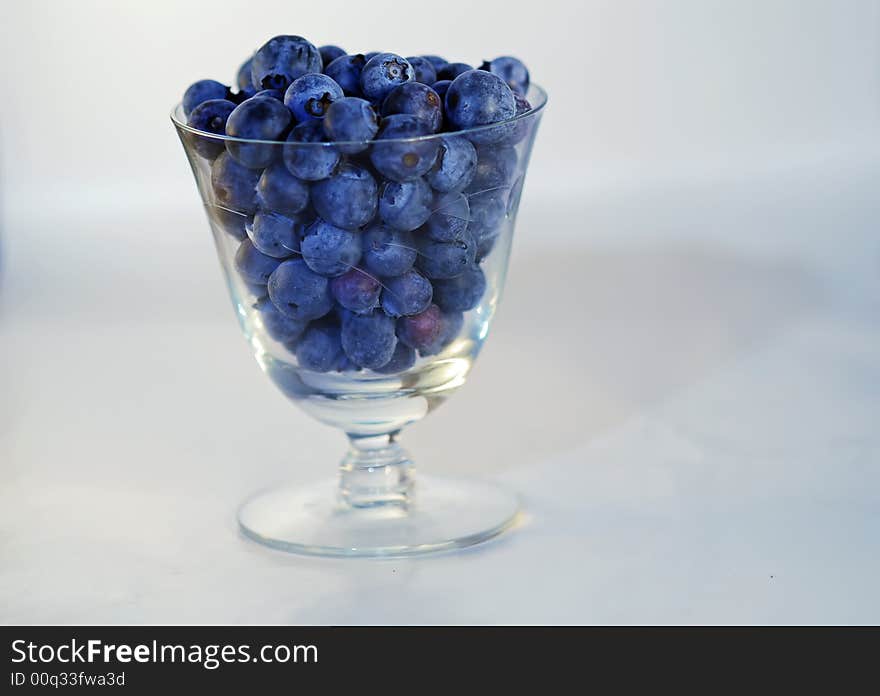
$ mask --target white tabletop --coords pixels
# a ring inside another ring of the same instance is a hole
[[[249,493],[277,480],[308,481],[332,475],[345,440],[289,404],[259,372],[234,321],[197,201],[182,210],[139,209],[68,218],[49,212],[15,218],[2,233],[3,282],[0,321],[0,455],[4,482],[0,496],[0,622],[177,623],[875,623],[880,621],[880,313],[880,197],[876,192],[880,161],[876,156],[735,181],[657,186],[637,191],[589,192],[572,203],[525,195],[507,293],[493,332],[468,385],[443,408],[404,436],[422,471],[495,477],[522,492],[527,513],[521,527],[479,548],[431,557],[383,561],[309,559],[263,549],[238,535],[234,510]]]

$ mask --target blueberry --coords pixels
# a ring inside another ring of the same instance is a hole
[[[253,83],[251,73],[253,57],[251,57],[240,66],[237,75],[236,84],[239,90],[244,91],[252,90],[256,91],[256,88]]]
[[[415,270],[410,270],[402,275],[386,279],[381,301],[383,309],[389,316],[398,317],[418,314],[425,310],[431,303],[433,291],[431,282]]]
[[[380,368],[391,360],[397,343],[397,338],[395,334],[395,320],[382,312],[378,311],[367,314],[352,314],[346,317],[342,323],[341,340],[343,349],[347,357],[356,365],[370,369]]]
[[[362,313],[370,311],[378,305],[382,287],[381,283],[369,273],[359,268],[352,268],[345,273],[332,279],[330,283],[330,290],[333,297],[343,308],[356,313]]]
[[[402,275],[412,267],[417,257],[417,251],[412,233],[396,230],[381,224],[375,224],[362,233],[363,260],[365,267],[371,272],[379,276],[389,277]]]
[[[426,174],[426,178],[430,185],[436,190],[443,193],[463,190],[470,184],[475,174],[477,166],[477,153],[474,147],[468,139],[460,136],[445,135],[440,138],[437,157],[431,170]]]
[[[419,178],[414,181],[400,183],[387,181],[383,183],[379,195],[378,208],[380,217],[384,223],[396,229],[404,231],[412,231],[424,224],[430,216],[432,211],[433,195],[430,187],[424,179]]]
[[[397,321],[397,337],[405,344],[416,350],[429,350],[437,344],[442,337],[442,313],[436,305],[432,304],[421,313],[411,316],[403,317]]]
[[[529,85],[529,73],[525,65],[519,59],[509,56],[503,56],[490,61],[484,62],[480,67],[481,70],[487,71],[500,77],[513,91],[523,95],[527,93]]]
[[[331,145],[284,145],[282,154],[283,160],[289,172],[300,179],[311,181],[315,181],[328,178],[335,170],[339,162],[340,156],[339,151]],[[294,127],[287,139],[287,143],[324,143],[326,138],[322,124],[317,120],[309,120]]]
[[[311,119],[322,119],[330,105],[335,101],[344,97],[342,89],[332,78],[322,74],[310,73],[298,78],[291,83],[284,95],[284,103],[290,109],[297,121],[302,122]]]
[[[345,51],[341,48],[335,45],[325,45],[318,48],[322,59],[323,67],[325,68],[334,60],[339,57],[346,55]]]
[[[438,279],[433,282],[433,301],[445,312],[463,312],[472,309],[478,305],[484,294],[486,287],[486,281],[484,273],[477,265],[468,269],[456,278],[446,279]]]
[[[248,234],[252,243],[261,253],[279,259],[287,258],[300,251],[300,244],[304,231],[304,227],[301,222],[278,213],[261,211],[254,216],[253,221],[249,227]]]
[[[414,365],[416,357],[414,349],[401,341],[398,341],[391,358],[388,363],[378,368],[373,368],[373,371],[382,374],[397,374],[405,371],[409,369]]]
[[[377,51],[372,51],[364,54],[365,60],[368,61],[374,57],[380,55],[381,52]]]
[[[442,99],[444,98],[449,86],[452,82],[452,80],[438,80],[431,85],[434,90]]]
[[[238,105],[228,118],[226,128],[226,134],[231,137],[256,140],[276,140],[283,137],[291,122],[291,115],[283,103],[273,98],[256,96]],[[268,166],[274,158],[275,152],[272,145],[263,143],[247,143],[227,141],[226,146],[230,155],[242,165],[255,169]]]
[[[349,154],[354,154],[367,148],[367,142],[374,137],[378,130],[378,116],[369,101],[355,97],[345,97],[332,103],[325,115],[323,126],[326,135],[332,141],[348,143],[338,147],[342,151]]]
[[[506,213],[507,203],[507,191],[502,189],[493,189],[478,193],[467,194],[470,212],[468,229],[477,241],[497,234],[499,223]]]
[[[380,53],[368,59],[361,72],[360,81],[361,90],[368,99],[381,100],[395,87],[415,79],[413,67],[403,58],[393,53]]]
[[[406,57],[414,71],[414,81],[426,85],[430,85],[437,81],[436,69],[432,62],[426,58],[421,56]]]
[[[338,276],[353,268],[361,258],[361,244],[360,233],[339,228],[319,218],[306,230],[306,235],[303,239],[301,247],[303,259],[311,270],[323,276],[330,277]]]
[[[390,116],[394,114],[410,114],[421,119],[430,126],[430,132],[436,132],[441,128],[443,118],[442,101],[439,95],[429,86],[420,82],[409,82],[394,88],[385,98],[382,104],[381,112],[383,116]],[[385,121],[382,125],[384,131]]]
[[[262,325],[270,337],[282,343],[293,344],[302,336],[308,325],[308,321],[293,319],[282,314],[278,310],[268,297],[263,297],[258,300],[255,307],[259,312]]]
[[[230,93],[228,87],[219,82],[207,79],[198,81],[189,86],[185,92],[183,97],[182,104],[185,116],[189,117],[190,113],[200,104],[209,100],[220,100],[227,99]]]
[[[324,277],[313,272],[302,259],[296,258],[279,264],[268,280],[268,295],[281,313],[295,319],[308,321],[324,316],[332,309],[333,300],[330,294],[328,280]]]
[[[379,134],[370,154],[370,160],[375,168],[385,177],[395,182],[408,182],[417,180],[432,167],[436,159],[439,146],[438,138],[419,139],[431,132],[429,124],[418,117],[407,114],[396,114],[384,118]]]
[[[214,161],[211,168],[212,182],[212,188],[217,206],[248,215],[255,213],[257,207],[257,198],[256,191],[261,172],[244,167],[233,159],[228,152],[223,152]]]
[[[470,213],[468,199],[464,194],[454,192],[435,196],[432,206],[432,212],[423,229],[426,236],[435,241],[444,242],[450,242],[461,237],[468,228]]]
[[[345,164],[340,166],[334,175],[313,184],[311,190],[312,203],[320,216],[335,226],[347,229],[356,229],[368,223],[374,218],[377,207],[377,185],[371,174],[365,169],[353,164]]]
[[[251,87],[231,94],[227,98],[237,105],[256,95],[259,91]]]
[[[517,154],[515,148],[509,146],[484,146],[477,149],[478,158],[474,176],[471,182],[465,190],[468,193],[477,193],[497,189],[508,189],[515,175],[517,164]]]
[[[353,55],[346,55],[339,57],[334,60],[325,68],[324,73],[338,83],[346,96],[353,96],[358,97],[362,96],[360,85],[360,76],[363,68],[366,62],[366,58],[361,54],[355,54]]]
[[[297,36],[282,35],[272,38],[256,51],[252,59],[252,83],[256,88],[286,90],[290,83],[306,73],[320,73],[324,65],[318,49],[304,38]]]
[[[208,212],[209,216],[216,226],[240,242],[248,236],[247,229],[252,219],[247,214],[215,205],[209,207]]]
[[[449,313],[441,312],[439,319],[439,330],[434,341],[422,346],[419,351],[421,356],[429,356],[438,354],[460,334],[464,321],[463,313]]]
[[[491,73],[481,70],[471,70],[461,74],[453,80],[445,96],[446,115],[451,125],[458,129],[469,129],[513,118],[516,108],[513,92],[501,78]]]
[[[230,114],[235,108],[235,104],[225,99],[211,99],[201,103],[190,112],[188,120],[188,125],[197,130],[218,135],[224,135],[227,120]],[[199,154],[208,159],[212,159],[218,155],[225,149],[222,140],[213,139],[205,137],[194,137],[193,142],[195,148]]]
[[[257,187],[257,201],[260,208],[264,211],[279,213],[286,216],[296,215],[301,212],[307,207],[309,200],[309,193],[308,186],[301,180],[291,174],[284,164],[278,163],[265,169],[259,180]]]
[[[248,283],[254,285],[266,285],[270,277],[280,264],[278,259],[264,254],[257,250],[249,239],[244,239],[239,246],[234,258],[234,265],[240,276]]]
[[[417,239],[418,258],[416,264],[425,276],[431,279],[445,279],[457,277],[474,265],[477,245],[469,231],[465,231],[461,236],[450,242],[438,242],[426,237],[421,237]]]
[[[437,70],[437,76],[438,80],[453,80],[463,73],[468,71],[473,70],[473,66],[465,63],[447,63]]]
[[[443,67],[448,64],[447,60],[439,56],[435,55],[422,55],[421,58],[423,58],[432,64],[436,71],[438,71]]]
[[[340,368],[344,356],[342,350],[340,328],[334,325],[312,324],[305,332],[296,347],[296,357],[301,368],[317,372],[326,372]]]

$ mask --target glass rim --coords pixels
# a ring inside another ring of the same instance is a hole
[[[510,124],[533,117],[541,112],[547,104],[548,95],[545,89],[533,83],[529,87],[529,93],[534,91],[537,100],[530,110],[502,121],[461,130],[435,133],[416,137],[346,141],[306,142],[251,139],[241,138],[199,130],[188,125],[182,118],[182,102],[177,103],[172,109],[170,117],[176,128],[200,137],[220,142],[228,142],[246,144],[260,144],[280,146],[288,145],[292,146],[329,147],[351,145],[371,145],[377,143],[405,143],[427,141],[447,136],[467,136],[471,134],[485,132],[491,129]]]

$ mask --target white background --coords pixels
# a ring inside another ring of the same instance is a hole
[[[0,263],[0,524],[0,620],[26,622],[673,622],[880,622],[878,554],[880,289],[880,2],[549,2],[445,2],[441,4],[252,2],[31,2],[6,7],[0,34]],[[529,515],[516,532],[484,549],[432,559],[356,563],[299,559],[261,550],[236,536],[233,510],[246,494],[272,481],[329,476],[344,441],[285,402],[253,365],[231,315],[193,181],[167,115],[189,82],[206,76],[230,81],[247,53],[275,33],[295,33],[357,51],[431,52],[474,63],[501,53],[519,54],[551,95],[524,194],[508,291],[489,342],[467,388],[405,438],[424,470],[496,476],[523,492]]]

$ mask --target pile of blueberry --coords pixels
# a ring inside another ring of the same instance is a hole
[[[510,119],[527,112],[528,69],[516,58],[500,57],[477,68],[431,56],[401,57],[391,53],[347,54],[337,46],[316,47],[299,36],[274,36],[239,69],[236,91],[214,80],[197,81],[185,91],[182,106],[190,127],[208,133],[264,142],[243,142],[197,137],[191,146],[211,163],[214,222],[240,241],[233,265],[258,298],[255,306],[268,333],[294,351],[301,367],[319,372],[367,369],[390,375],[411,368],[417,356],[438,354],[462,330],[463,313],[478,306],[487,286],[480,264],[493,247],[512,196],[517,165],[516,143],[526,137],[526,121]]]

